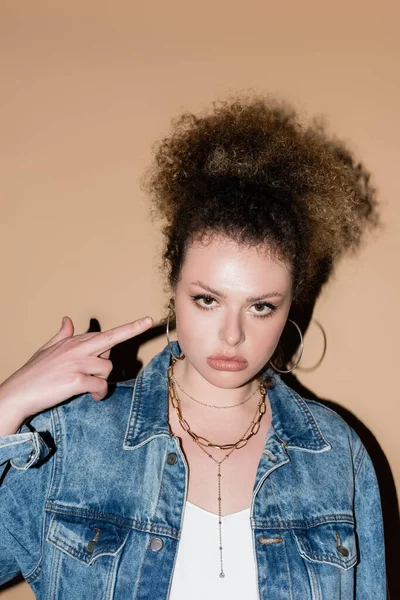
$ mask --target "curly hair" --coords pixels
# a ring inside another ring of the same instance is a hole
[[[323,125],[315,120],[309,125],[302,125],[294,108],[286,103],[272,98],[252,95],[234,97],[212,104],[211,109],[199,115],[186,112],[173,121],[171,132],[156,144],[154,161],[142,177],[142,187],[153,200],[153,213],[164,219],[165,248],[163,256],[172,289],[178,280],[188,244],[222,234],[244,244],[263,247],[289,266],[293,280],[293,299],[306,294],[322,271],[330,270],[345,250],[354,250],[359,246],[364,230],[379,223],[374,191],[370,184],[370,175],[354,158],[343,142],[328,136]]]

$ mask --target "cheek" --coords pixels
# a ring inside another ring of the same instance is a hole
[[[271,318],[251,326],[247,332],[246,339],[254,352],[264,354],[272,354],[278,344],[283,327],[283,326],[278,320],[271,316]]]
[[[255,319],[256,322],[250,322],[246,336],[247,346],[255,360],[259,360],[267,362],[271,357],[279,344],[280,338],[286,322],[288,312],[281,307],[281,310],[266,319]]]
[[[190,303],[180,303],[177,300],[176,305],[176,331],[178,339],[184,343],[186,341],[190,343],[205,339],[210,332],[205,325],[204,320],[203,312]]]

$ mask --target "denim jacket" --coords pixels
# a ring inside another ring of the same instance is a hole
[[[38,599],[45,600],[155,600],[168,598],[177,554],[188,483],[188,470],[178,437],[171,434],[168,422],[168,390],[167,369],[171,357],[167,347],[153,359],[135,380],[119,383],[104,402],[94,402],[89,394],[83,394],[37,415],[16,434],[0,438],[0,460],[2,476],[0,490],[0,584],[21,572]],[[384,541],[379,489],[371,461],[357,434],[336,413],[317,402],[303,399],[268,369],[276,384],[268,391],[273,419],[258,466],[251,502],[250,518],[257,575],[259,600],[386,600]]]

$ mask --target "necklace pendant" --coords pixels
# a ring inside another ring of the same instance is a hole
[[[250,438],[259,432],[261,419],[266,410],[266,405],[265,400],[266,390],[261,381],[259,386],[260,396],[260,400],[257,406],[256,414],[243,435],[236,443],[226,444],[214,444],[205,438],[194,433],[191,429],[189,424],[183,417],[180,398],[175,387],[175,383],[189,398],[206,406],[212,406],[203,403],[188,395],[181,387],[174,377],[173,366],[175,362],[174,360],[168,370],[169,390],[172,405],[176,413],[181,426],[205,454],[217,464],[217,480],[218,526],[220,570],[219,578],[225,578],[223,555],[223,531],[222,514],[221,465],[233,452],[246,446]],[[214,448],[228,451],[221,460],[217,460],[213,455],[208,452],[206,448]],[[215,408],[230,408],[246,402],[254,395],[257,389],[243,401],[238,404],[225,407],[213,406]],[[339,552],[348,551],[340,546]]]

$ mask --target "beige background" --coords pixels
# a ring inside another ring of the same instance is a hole
[[[87,330],[90,317],[97,317],[104,329],[150,314],[159,321],[165,299],[156,261],[160,245],[158,225],[150,223],[147,203],[139,188],[139,177],[150,158],[151,143],[167,130],[171,118],[183,109],[196,110],[233,91],[247,89],[284,96],[309,114],[326,113],[333,131],[347,139],[374,174],[383,209],[384,227],[355,258],[346,259],[316,305],[314,314],[324,326],[329,340],[325,360],[316,372],[298,374],[299,380],[321,397],[328,398],[349,409],[371,430],[384,452],[400,490],[399,398],[396,385],[400,366],[398,354],[400,221],[398,147],[399,125],[399,11],[395,1],[261,1],[171,0],[167,2],[76,0],[39,2],[3,0],[0,7],[1,71],[1,228],[2,286],[0,318],[2,343],[0,379],[4,379],[58,330],[63,314],[71,315],[78,333]],[[309,327],[303,364],[311,365],[318,357],[322,344],[316,327]],[[24,583],[0,594],[2,600],[33,597]],[[140,357],[146,362],[165,342],[160,338],[142,347]]]

